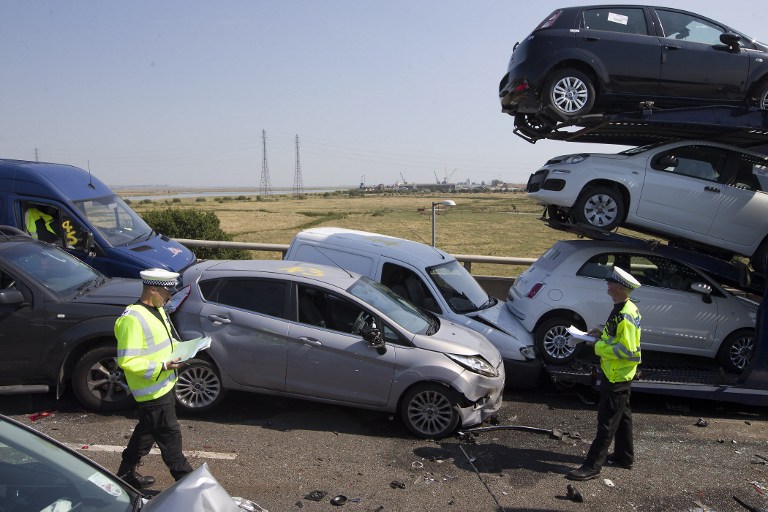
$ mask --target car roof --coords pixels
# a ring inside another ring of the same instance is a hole
[[[305,230],[298,233],[295,238],[338,245],[352,251],[359,251],[369,253],[374,253],[413,263],[421,261],[421,266],[428,267],[444,263],[455,259],[453,256],[439,249],[423,243],[376,233],[335,227],[320,227]]]
[[[362,277],[358,274],[336,267],[325,265],[285,260],[208,260],[192,266],[184,272],[185,276],[190,272],[195,275],[206,274],[221,274],[222,277],[254,274],[261,277],[288,278],[295,280],[314,281],[334,286],[345,290]]]

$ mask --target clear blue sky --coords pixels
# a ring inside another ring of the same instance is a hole
[[[231,0],[211,1],[189,0],[0,0],[0,157],[39,160],[85,166],[111,186],[140,185],[259,187],[262,165],[262,130],[266,131],[269,169],[272,187],[292,187],[296,162],[295,137],[299,136],[303,186],[357,185],[364,174],[366,184],[392,184],[404,177],[409,182],[431,182],[450,173],[455,180],[526,182],[528,175],[551,156],[579,151],[617,151],[620,147],[541,141],[533,146],[513,134],[513,118],[501,113],[496,91],[514,46],[556,7],[584,4],[567,0],[525,2],[518,0]],[[768,40],[764,3],[753,0],[735,2],[667,0],[664,5],[696,11],[764,41]]]

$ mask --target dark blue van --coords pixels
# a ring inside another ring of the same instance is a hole
[[[9,225],[25,231],[34,237],[60,246],[108,276],[115,277],[138,277],[141,270],[154,267],[179,272],[194,262],[196,257],[188,248],[152,230],[125,202],[103,183],[85,170],[69,165],[0,159],[0,225]]]

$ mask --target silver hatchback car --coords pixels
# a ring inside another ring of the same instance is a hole
[[[220,261],[211,260],[196,264],[182,274],[183,287],[167,306],[183,340],[209,335],[212,339],[211,347],[195,356],[180,372],[175,394],[180,408],[190,411],[206,411],[218,404],[227,389],[272,394],[397,413],[407,428],[418,437],[441,438],[462,426],[477,424],[499,411],[505,375],[500,352],[480,334],[420,310],[381,285],[362,276],[333,267],[289,261],[261,260]]]

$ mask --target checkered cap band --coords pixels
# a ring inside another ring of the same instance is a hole
[[[634,290],[642,285],[630,274],[622,269],[618,267],[614,267],[613,272],[606,280],[617,283],[629,289]]]
[[[160,269],[149,269],[144,271],[140,272],[143,284],[150,286],[171,287],[177,286],[178,282],[178,273]]]

